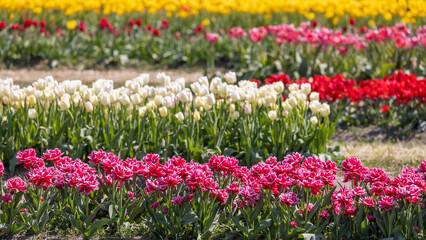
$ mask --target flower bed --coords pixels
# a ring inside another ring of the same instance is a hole
[[[299,80],[291,80],[287,74],[273,75],[263,81],[267,84],[272,84],[276,82],[281,82],[286,86],[296,83],[299,84],[309,83],[313,91],[320,93],[320,100],[329,102],[340,114],[340,119],[342,124],[357,125],[368,125],[372,122],[379,124],[390,125],[395,124],[404,127],[410,124],[422,131],[424,130],[423,124],[426,114],[425,106],[426,100],[426,81],[423,79],[418,79],[416,75],[412,74],[404,74],[401,70],[392,75],[386,76],[382,79],[360,80],[346,79],[342,74],[332,77],[328,77],[323,75],[314,77],[309,79],[303,78]],[[261,82],[256,80],[251,81],[261,84]]]
[[[74,158],[85,158],[94,149],[102,148],[119,153],[124,157],[156,152],[163,158],[179,155],[202,162],[207,160],[214,154],[223,154],[239,157],[249,166],[272,154],[281,157],[285,154],[295,151],[318,154],[326,152],[327,139],[334,131],[335,122],[329,120],[330,109],[328,105],[318,102],[319,95],[310,91],[310,85],[306,84],[301,87],[293,85],[286,101],[281,97],[285,87],[281,82],[259,88],[256,84],[249,81],[241,81],[236,84],[236,74],[231,72],[222,77],[213,78],[210,83],[206,77],[201,78],[187,89],[183,78],[172,81],[167,75],[159,74],[156,79],[157,86],[149,85],[149,75],[144,74],[132,80],[127,81],[124,86],[115,89],[111,80],[98,80],[90,87],[78,81],[70,81],[58,82],[49,77],[41,79],[29,86],[21,88],[10,79],[0,81],[0,97],[4,105],[0,107],[0,155],[13,169],[15,153],[23,146],[35,148],[39,151],[58,147]]]
[[[259,27],[231,25],[224,21],[212,22],[207,18],[203,20],[199,19],[195,24],[181,23],[172,19],[155,19],[148,21],[141,18],[133,18],[126,20],[114,18],[96,18],[96,22],[90,17],[87,22],[83,20],[78,21],[74,20],[51,22],[44,19],[23,19],[16,21],[0,22],[0,46],[3,50],[0,54],[4,67],[11,68],[45,60],[53,67],[70,64],[85,67],[96,65],[116,66],[120,65],[139,66],[144,63],[152,65],[166,65],[172,68],[184,65],[203,67],[211,72],[215,65],[231,68],[240,73],[243,78],[263,78],[277,72],[285,72],[296,78],[317,75],[334,75],[344,72],[355,78],[380,77],[397,69],[407,69],[416,74],[422,74],[422,68],[425,64],[424,50],[426,46],[426,27],[422,25],[409,28],[402,24],[378,27],[363,25],[359,26],[354,22],[342,26],[329,28],[325,26],[320,26],[316,20],[311,22],[301,22],[298,27],[280,22],[272,24],[259,23]],[[72,43],[72,49],[65,43]],[[51,52],[51,46],[55,46],[55,50]]]
[[[222,156],[213,156],[208,163],[201,164],[175,156],[161,165],[159,155],[149,154],[139,161],[135,158],[123,160],[118,156],[101,150],[92,152],[89,156],[89,163],[67,157],[57,149],[45,151],[42,158],[38,158],[33,148],[18,153],[17,157],[28,171],[24,180],[19,177],[12,178],[1,184],[2,191],[1,214],[2,233],[11,235],[27,230],[34,235],[44,230],[49,219],[61,218],[87,239],[108,229],[108,233],[122,235],[122,231],[131,223],[141,223],[149,228],[150,233],[160,237],[187,238],[191,236],[206,239],[213,237],[230,237],[284,239],[300,237],[323,237],[335,239],[358,239],[367,236],[371,239],[402,237],[406,239],[422,239],[425,235],[425,221],[426,160],[417,168],[403,169],[399,176],[392,178],[382,169],[366,168],[356,157],[344,160],[340,171],[334,162],[321,160],[315,156],[307,157],[294,153],[279,159],[272,157],[249,168],[240,166],[238,159]],[[342,172],[347,183],[344,187],[335,178]],[[0,175],[4,166],[0,164]]]

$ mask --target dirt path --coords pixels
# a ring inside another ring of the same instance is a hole
[[[203,76],[203,71],[199,69],[171,70],[146,70],[148,71],[141,70],[139,71],[131,69],[121,70],[85,70],[81,71],[75,70],[57,70],[59,69],[51,70],[30,70],[23,69],[19,70],[0,70],[0,79],[13,78],[15,82],[24,85],[45,77],[51,75],[54,79],[59,81],[68,80],[81,80],[84,82],[90,82],[101,78],[113,80],[119,83],[136,77],[143,73],[147,73],[150,74],[151,79],[154,80],[157,74],[163,72],[175,79],[182,77],[188,82],[192,82]]]

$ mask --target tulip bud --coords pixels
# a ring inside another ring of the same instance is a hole
[[[133,105],[137,105],[141,103],[141,99],[139,94],[132,94],[130,97],[130,99]]]
[[[243,108],[244,110],[244,114],[247,114],[245,115],[250,114],[251,114],[252,110],[251,104],[245,104]]]
[[[209,94],[205,97],[206,103],[212,106],[215,105],[216,100],[214,94],[210,93],[212,94]]]
[[[310,118],[310,122],[314,125],[316,125],[318,122],[318,120],[316,116],[314,116]]]
[[[229,107],[230,114],[231,113],[235,112],[235,104],[230,104]]]
[[[35,119],[37,117],[37,113],[36,109],[32,108],[31,107],[28,111],[28,115],[30,119]]]
[[[163,102],[164,100],[162,96],[157,95],[156,97],[155,95],[154,101],[155,105],[159,106],[163,105]]]
[[[284,117],[288,116],[289,112],[288,111],[284,109],[282,112],[282,114]]]
[[[91,112],[93,111],[93,106],[91,102],[86,102],[85,104],[85,108],[86,112],[90,113]]]
[[[202,98],[198,96],[198,97],[195,98],[195,105],[196,107],[200,107],[203,106],[203,99]]]
[[[4,103],[5,105],[9,103],[9,98],[7,96],[3,96],[2,101],[3,105]]]
[[[193,114],[194,121],[196,121],[196,122],[200,120],[200,114],[196,109],[195,112]]]
[[[177,121],[182,122],[184,120],[184,116],[182,112],[179,112],[175,114],[175,117],[179,120]]]
[[[279,94],[283,92],[284,90],[284,86],[283,82],[275,82],[273,85],[274,90]]]
[[[138,110],[139,114],[140,117],[144,117],[147,111],[147,107],[143,106],[144,107],[140,107]]]
[[[238,111],[234,111],[233,113],[232,111],[231,118],[232,120],[236,120],[239,116],[239,112]]]
[[[68,110],[70,107],[70,103],[68,98],[62,98],[59,102],[59,106],[62,111]]]
[[[292,83],[294,84],[290,84],[289,87],[289,91],[292,92],[297,92],[299,89],[299,85],[296,83]]]
[[[326,117],[330,114],[330,108],[328,104],[327,103],[323,103],[321,106],[320,110],[319,111],[321,115],[321,116]]]
[[[301,85],[301,90],[305,95],[309,95],[309,94],[311,91],[311,87],[310,83],[304,83],[302,84]]]
[[[91,96],[90,101],[93,105],[98,105],[99,103],[99,99],[96,95],[92,95],[94,96]]]
[[[310,95],[310,99],[311,101],[315,101],[315,100],[319,101],[319,93],[317,92],[312,92]]]
[[[27,102],[31,108],[33,106],[36,104],[36,99],[34,95],[29,95],[31,96],[27,97]]]
[[[162,117],[166,117],[168,113],[167,108],[163,106],[164,107],[160,107],[159,109],[160,115]]]
[[[235,91],[231,91],[229,94],[229,95],[232,99],[234,102],[240,101],[241,98],[239,92],[234,90]]]
[[[288,104],[293,108],[297,106],[297,101],[295,97],[290,97],[288,100]]]
[[[235,72],[229,72],[225,74],[224,77],[227,83],[229,84],[233,84],[237,81]]]
[[[277,115],[276,111],[272,111],[274,110],[270,111],[269,110],[268,115],[269,119],[273,121],[277,119]]]
[[[111,104],[111,102],[110,97],[108,93],[102,92],[99,96],[101,104],[104,106],[110,106]]]
[[[309,103],[309,107],[314,114],[318,113],[321,108],[321,104],[318,100],[314,100]]]
[[[65,89],[66,93],[70,95],[74,95],[76,91],[76,86],[73,84],[68,83],[68,84],[65,85]]]

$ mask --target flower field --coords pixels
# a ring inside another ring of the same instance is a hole
[[[426,185],[426,160],[417,168],[406,168],[396,178],[391,178],[381,169],[364,167],[358,158],[349,158],[342,162],[341,170],[336,167],[336,163],[329,160],[325,162],[314,156],[306,158],[296,152],[279,160],[271,156],[263,163],[256,164],[249,168],[239,166],[239,161],[234,158],[222,156],[212,156],[206,164],[189,162],[180,157],[174,157],[161,164],[159,155],[149,154],[142,159],[128,158],[124,161],[112,153],[93,151],[89,156],[89,164],[66,156],[58,149],[46,151],[40,159],[33,148],[16,154],[19,161],[28,171],[25,175],[25,180],[19,177],[11,178],[4,183],[1,207],[3,213],[1,220],[7,226],[4,230],[11,234],[28,227],[35,233],[43,231],[48,220],[62,219],[77,230],[85,239],[89,239],[100,229],[121,234],[126,223],[143,222],[150,232],[159,237],[185,237],[208,239],[212,237],[241,237],[250,239],[265,238],[274,239],[305,238],[361,238],[368,235],[383,239],[396,234],[405,239],[420,239],[424,237],[424,192]],[[338,171],[343,173],[348,186],[336,188],[335,182]]]
[[[426,74],[426,1],[336,0],[249,0],[168,0],[104,0],[76,1],[54,0],[1,0],[0,5],[0,239],[303,239],[307,240],[404,239],[426,239]]]
[[[292,16],[282,16],[288,20],[276,19],[265,20],[261,17],[252,18],[247,22],[236,21],[232,16],[218,16],[209,14],[192,16],[191,19],[153,15],[142,16],[130,14],[122,17],[104,16],[92,13],[78,19],[65,17],[58,18],[50,13],[38,15],[28,15],[19,19],[4,14],[5,21],[0,21],[0,58],[2,67],[17,68],[27,65],[43,64],[47,67],[56,67],[77,65],[79,69],[98,67],[116,68],[121,66],[134,67],[144,65],[173,68],[188,67],[201,67],[209,75],[213,74],[215,67],[231,69],[239,74],[241,79],[264,78],[282,71],[294,78],[298,78],[316,75],[335,75],[344,73],[353,78],[372,78],[383,77],[399,69],[408,69],[414,74],[423,74],[425,69],[426,27],[423,22],[407,25],[392,21],[385,21],[380,25],[374,21],[358,21],[353,18],[339,20],[335,25],[324,17],[310,21]],[[244,18],[245,14],[235,13],[235,19]]]

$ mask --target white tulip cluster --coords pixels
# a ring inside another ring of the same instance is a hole
[[[197,81],[191,84],[188,89],[183,78],[179,78],[173,81],[170,77],[162,73],[158,73],[155,86],[150,83],[148,74],[143,74],[136,78],[125,82],[124,86],[115,88],[112,80],[100,79],[92,83],[90,87],[77,80],[59,82],[50,77],[40,79],[29,86],[21,88],[13,83],[12,79],[0,80],[0,98],[4,104],[10,104],[19,109],[26,104],[31,108],[28,112],[30,118],[38,117],[34,107],[36,103],[45,104],[57,104],[60,110],[67,111],[72,105],[82,107],[88,112],[92,112],[96,106],[114,106],[118,109],[125,107],[131,110],[136,108],[140,116],[144,116],[148,113],[158,112],[161,117],[167,117],[170,111],[180,123],[191,114],[196,122],[201,118],[200,112],[209,110],[215,107],[225,106],[229,110],[231,118],[235,120],[239,118],[240,114],[251,115],[253,107],[264,107],[267,112],[267,116],[272,120],[279,118],[279,113],[284,117],[288,116],[293,109],[298,107],[303,110],[310,109],[314,115],[328,116],[331,112],[328,104],[319,102],[319,94],[311,91],[310,84],[297,85],[293,84],[289,86],[290,93],[287,99],[280,104],[284,90],[283,82],[277,82],[273,84],[259,87],[254,82],[243,80],[236,83],[236,73],[230,72],[225,74],[223,78],[215,77],[210,81],[206,77],[202,77]],[[312,124],[317,124],[318,120],[316,116],[310,119]],[[241,113],[237,109],[241,109]]]

